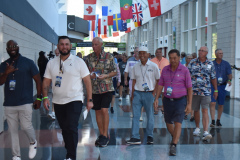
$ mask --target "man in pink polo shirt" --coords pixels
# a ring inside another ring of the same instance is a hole
[[[157,92],[154,103],[155,109],[158,105],[158,98],[161,93],[164,86],[164,96],[163,100],[164,112],[164,116],[168,131],[169,131],[172,136],[172,140],[170,150],[170,155],[176,155],[176,146],[180,136],[181,132],[181,125],[184,118],[185,112],[189,114],[191,110],[192,98],[192,86],[190,74],[188,68],[184,66],[180,63],[180,52],[175,49],[169,51],[168,55],[170,60],[170,65],[166,66],[163,70],[159,81],[159,85],[157,87]]]
[[[161,75],[162,72],[162,70],[165,66],[169,65],[169,63],[168,59],[167,59],[163,57],[162,56],[162,48],[158,48],[157,50],[156,48],[155,55],[156,57],[150,60],[153,62],[158,65],[158,67]],[[158,113],[158,108],[154,109],[154,114],[157,115]],[[162,110],[163,113],[163,106],[160,106]],[[163,96],[162,97],[163,99]]]

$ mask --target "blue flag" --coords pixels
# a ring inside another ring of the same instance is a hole
[[[120,31],[127,31],[127,21],[126,20],[122,20],[122,30]]]
[[[120,13],[118,14],[114,14],[113,17],[113,31],[117,31],[122,30],[122,25],[121,14]]]

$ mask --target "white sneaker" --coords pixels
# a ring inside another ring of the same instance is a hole
[[[21,158],[16,156],[15,156],[11,159],[14,160],[21,160]]]
[[[120,101],[122,101],[122,97],[120,95],[119,100]]]
[[[143,121],[143,117],[141,116],[139,121]]]
[[[55,112],[51,113],[49,113],[48,116],[51,120],[55,120]]]
[[[30,144],[29,149],[29,158],[32,159],[36,156],[37,150],[37,142],[36,140],[34,144]]]
[[[73,160],[70,158],[66,159],[63,160]]]
[[[194,136],[200,136],[200,132],[201,133],[199,128],[196,128],[193,133]]]
[[[128,95],[126,95],[126,100],[129,100],[130,98],[130,96]]]
[[[203,137],[202,140],[207,140],[212,138],[212,136],[208,131],[204,131]]]

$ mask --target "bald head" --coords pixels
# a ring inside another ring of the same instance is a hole
[[[12,40],[9,40],[6,45],[6,50],[9,55],[11,59],[17,59],[19,55],[19,47],[16,41]]]

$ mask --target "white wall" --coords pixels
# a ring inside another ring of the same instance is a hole
[[[30,4],[39,14],[48,24],[58,35],[61,29],[62,25],[59,25],[59,15],[58,17],[59,9],[60,9],[59,6],[61,2],[65,3],[65,0],[62,0],[57,3],[56,4],[56,0],[27,0]],[[62,24],[67,25],[67,21],[61,21]]]

